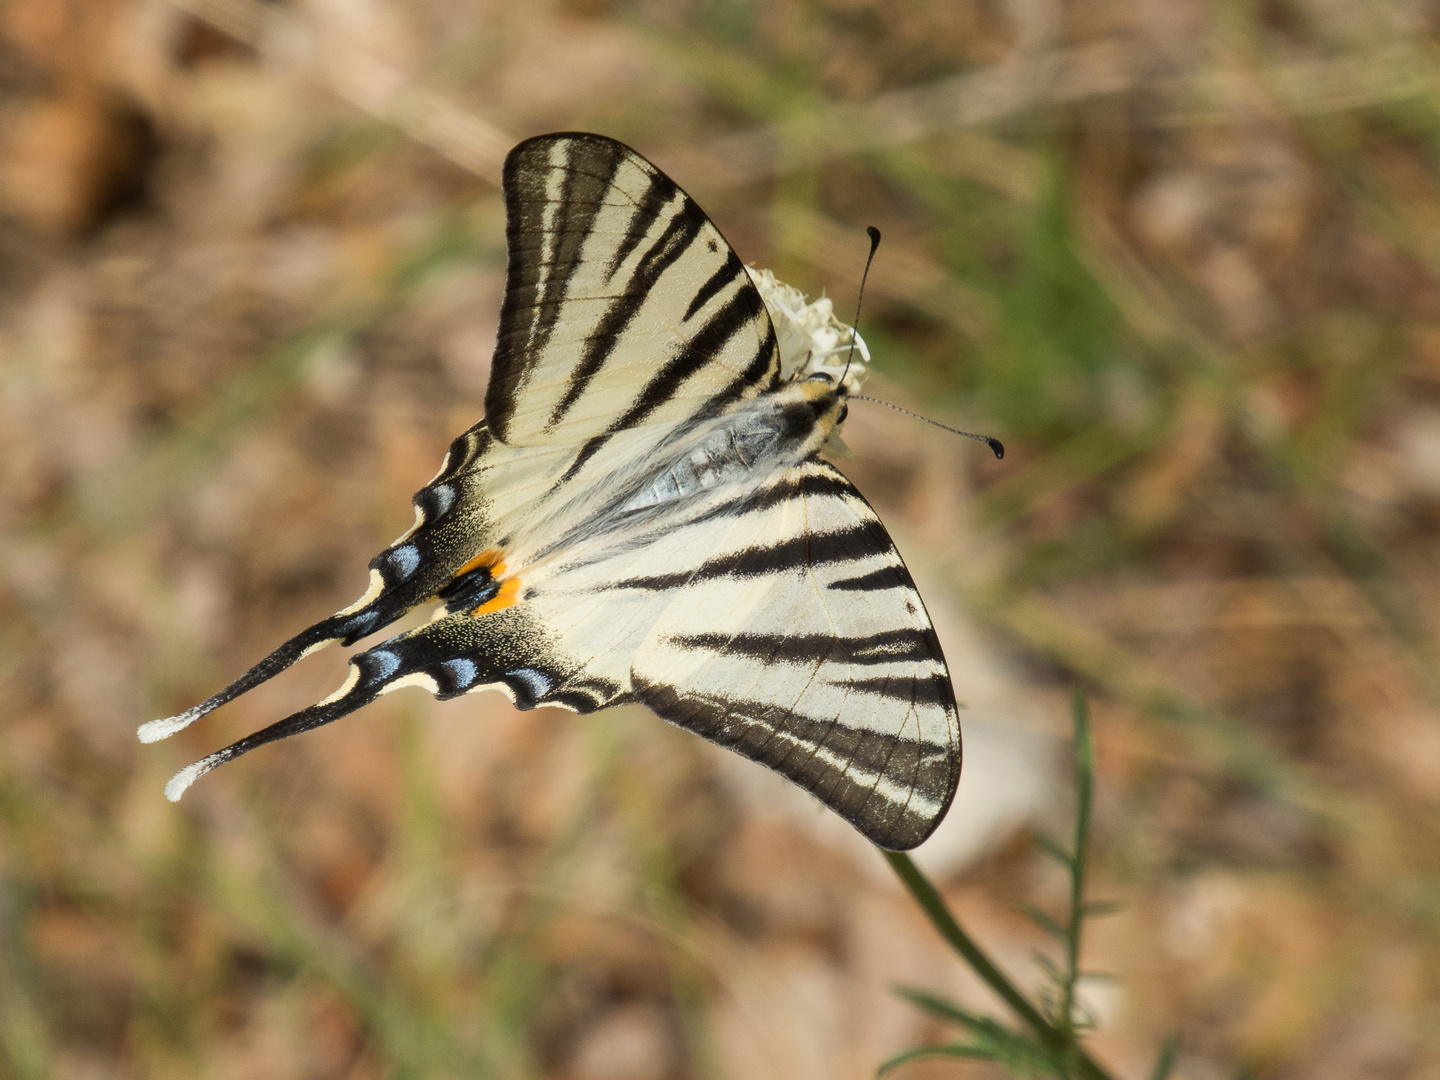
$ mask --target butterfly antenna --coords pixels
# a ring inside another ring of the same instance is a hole
[[[867,401],[879,404],[951,433],[980,441],[988,445],[998,460],[1004,457],[1004,448],[1000,440],[992,437],[963,431],[938,422],[901,407],[877,398],[866,396],[856,396],[848,399],[854,401]]]
[[[852,331],[850,346],[845,367],[836,388],[844,386],[845,379],[852,361],[858,336],[858,326],[865,285],[870,267],[881,240],[881,232],[873,226],[867,226],[866,231],[870,238],[870,249],[862,276],[862,280],[857,301],[855,317],[851,327]]]

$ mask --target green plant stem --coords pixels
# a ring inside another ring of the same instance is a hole
[[[920,871],[906,853],[883,851],[885,857],[937,930],[971,967],[1035,1033],[1044,1044],[1072,1061],[1078,1075],[1086,1080],[1112,1080],[1079,1046],[1072,1035],[1068,1036],[1055,1028],[1010,981],[959,925],[939,892]]]
[[[1087,866],[1087,851],[1093,793],[1093,748],[1090,735],[1087,703],[1083,693],[1077,690],[1073,702],[1075,771],[1077,790],[1077,806],[1074,847],[1071,853],[1069,915],[1066,937],[1066,966],[1062,1000],[1058,1018],[1063,1034],[1073,1042],[1075,1030],[1074,1017],[1075,989],[1079,976],[1079,953],[1085,915],[1084,889]]]

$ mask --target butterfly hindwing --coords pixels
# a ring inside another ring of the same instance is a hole
[[[924,605],[892,541],[863,497],[835,467],[811,458],[754,487],[725,490],[618,537],[597,537],[567,549],[562,566],[536,578],[523,601],[483,616],[455,613],[357,656],[347,698],[315,708],[314,723],[334,710],[348,711],[399,685],[422,685],[441,698],[498,687],[523,709],[549,703],[584,713],[633,700],[672,722],[770,767],[807,789],[883,848],[910,849],[931,833],[951,801],[961,768],[958,716],[945,661]]]
[[[453,440],[437,475],[413,497],[416,520],[409,530],[371,560],[369,588],[357,601],[292,637],[216,694],[178,715],[142,725],[140,739],[148,743],[171,736],[205,715],[283,672],[305,656],[337,642],[349,645],[384,628],[433,596],[453,579],[456,570],[489,541],[490,527],[486,493],[476,474],[476,464],[485,458],[491,440],[483,421]]]
[[[799,465],[738,505],[718,544],[707,551],[652,552],[668,573],[618,581],[624,590],[664,589],[671,599],[634,658],[632,680],[634,697],[660,716],[779,771],[821,799],[883,848],[907,849],[929,836],[951,801],[960,770],[960,735],[955,702],[943,656],[924,606],[888,534],[857,490],[833,467],[815,459]]]

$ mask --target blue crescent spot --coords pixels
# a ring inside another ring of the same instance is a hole
[[[478,672],[477,664],[470,660],[461,658],[445,661],[442,666],[449,670],[454,677],[457,687],[462,689],[471,685],[476,679]]]
[[[373,610],[359,612],[342,623],[340,628],[342,632],[348,635],[359,635],[368,632],[380,619],[380,612]]]
[[[447,513],[454,503],[456,495],[454,487],[448,483],[437,486],[431,490],[435,500],[435,507],[431,518],[432,522],[442,517]]]
[[[371,651],[362,655],[373,664],[375,668],[368,674],[371,680],[381,681],[387,679],[398,670],[402,662],[401,657],[395,653],[384,649]]]
[[[417,548],[411,543],[392,551],[389,556],[389,561],[395,573],[397,581],[403,581],[413,574],[420,563],[420,555]]]
[[[524,667],[505,672],[507,675],[523,684],[534,699],[538,699],[550,690],[552,683],[551,678],[544,673],[530,667]]]

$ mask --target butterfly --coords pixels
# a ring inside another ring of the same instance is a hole
[[[426,601],[440,604],[433,620],[352,656],[345,684],[328,697],[182,769],[165,788],[173,802],[202,774],[258,746],[332,722],[403,686],[422,686],[440,699],[497,688],[523,710],[547,704],[585,713],[629,702],[775,770],[810,792],[882,848],[906,850],[927,839],[949,808],[961,770],[961,741],[956,702],[939,642],[911,577],[878,517],[852,484],[820,455],[834,441],[869,358],[856,333],[833,318],[830,307],[745,266],[706,215],[670,178],[622,143],[594,134],[562,133],[528,139],[508,154],[503,172],[508,248],[505,288],[482,421],[452,441],[438,474],[414,496],[415,525],[370,562],[370,586],[359,600],[290,639],[220,692],[190,710],[139,729],[144,743],[165,738],[329,644],[356,644]]]

